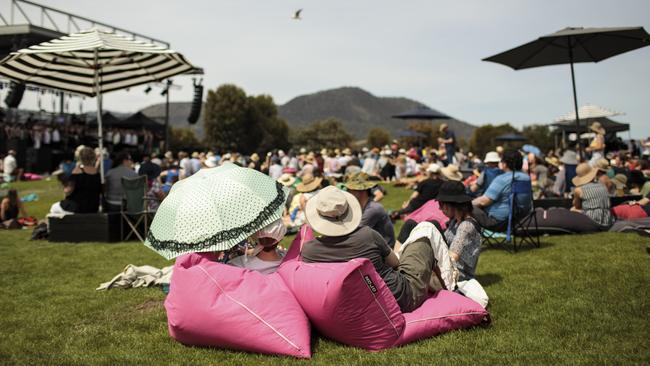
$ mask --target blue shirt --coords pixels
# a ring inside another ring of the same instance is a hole
[[[498,221],[503,222],[508,219],[509,209],[509,199],[511,191],[512,176],[513,176],[512,172],[507,172],[496,177],[492,182],[485,193],[485,196],[494,201],[491,205],[487,207],[487,211],[488,215],[494,218]],[[526,181],[530,182],[530,177],[526,174],[520,171],[515,173],[515,179],[518,181]],[[517,204],[521,202],[530,202],[530,195],[518,195]]]

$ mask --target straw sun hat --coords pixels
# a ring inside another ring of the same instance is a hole
[[[311,192],[317,189],[321,185],[322,179],[321,177],[316,178],[312,175],[306,174],[302,177],[302,181],[296,187],[297,192],[306,193]]]
[[[592,167],[587,163],[582,163],[577,166],[576,171],[576,176],[572,180],[573,184],[577,187],[584,185],[593,181],[598,173],[598,169]]]
[[[449,180],[454,181],[459,181],[463,178],[462,174],[459,170],[458,166],[451,164],[446,167],[441,168],[440,170],[443,176]]]
[[[281,184],[286,187],[290,187],[294,184],[296,179],[290,174],[288,173],[283,173],[277,181]]]
[[[603,136],[606,132],[605,130],[600,123],[601,122],[595,121],[597,122],[593,122],[590,126],[590,129],[595,132],[599,134],[603,134]]]
[[[375,187],[378,183],[367,180],[369,179],[368,175],[364,172],[359,171],[351,174],[345,177],[345,181],[344,186],[349,190],[354,190],[363,191]]]
[[[357,199],[352,195],[333,186],[329,186],[324,188],[317,194],[306,202],[305,215],[307,221],[312,228],[319,233],[328,236],[341,236],[349,234],[357,228],[361,222],[362,212],[361,207]]]

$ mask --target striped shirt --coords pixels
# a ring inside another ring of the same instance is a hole
[[[599,183],[591,182],[580,187],[582,191],[582,209],[584,214],[600,225],[610,227],[613,223],[613,219],[610,208],[610,198],[606,187]]]

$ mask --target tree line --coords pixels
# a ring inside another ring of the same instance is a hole
[[[172,130],[170,143],[173,149],[194,148],[208,148],[223,152],[228,151],[235,151],[246,154],[267,152],[276,149],[304,148],[316,151],[323,148],[352,147],[354,139],[344,128],[342,122],[334,118],[314,122],[304,127],[290,128],[285,120],[279,117],[277,106],[270,95],[247,95],[243,89],[233,84],[224,84],[213,90],[208,90],[206,102],[204,103],[203,118],[205,137],[203,141],[199,141],[191,129],[177,128]],[[527,139],[527,143],[535,145],[544,151],[553,148],[553,142],[548,125],[529,125],[519,131],[507,123],[498,125],[486,124],[475,129],[469,141],[458,140],[460,147],[481,156],[496,146],[495,138],[500,135],[513,132],[522,133]],[[439,128],[440,123],[430,122],[411,122],[406,129],[418,134],[399,138],[399,143],[404,146],[438,146]],[[363,145],[371,147],[380,147],[391,143],[393,139],[390,133],[382,128],[374,128],[369,131]]]

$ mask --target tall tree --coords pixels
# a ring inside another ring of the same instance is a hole
[[[172,150],[193,149],[199,149],[203,146],[192,129],[188,128],[174,128],[172,127],[170,131],[170,147]]]
[[[341,121],[334,118],[330,118],[322,121],[317,121],[305,128],[293,130],[290,135],[290,140],[293,145],[299,147],[304,147],[311,150],[317,150],[323,148],[336,148],[347,147],[351,144],[353,139],[351,135],[345,130]]]
[[[390,143],[390,135],[388,131],[382,128],[372,128],[368,133],[367,140],[367,144],[371,147],[377,147],[381,148],[381,147]]]
[[[515,133],[519,131],[508,123],[504,124],[498,125],[489,124],[480,126],[474,130],[469,145],[469,151],[479,155],[479,157],[483,157],[488,151],[494,151],[497,145],[500,145],[494,138],[507,133]]]
[[[523,128],[522,133],[527,139],[527,143],[534,145],[540,148],[543,153],[545,154],[550,150],[554,148],[554,140],[551,134],[550,129],[548,125],[542,125],[534,124],[532,125],[526,126]]]

